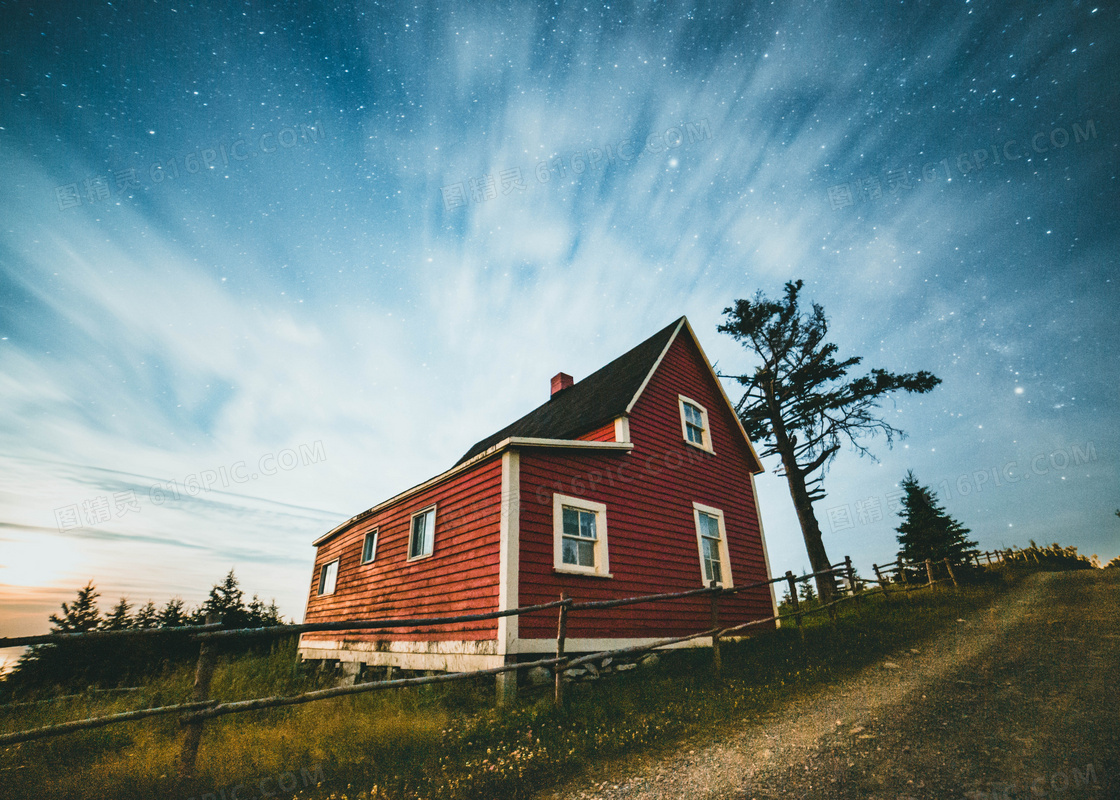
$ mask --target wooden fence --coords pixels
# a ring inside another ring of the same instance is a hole
[[[802,616],[827,611],[834,622],[837,606],[851,600],[859,606],[865,596],[928,588],[950,579],[957,586],[953,565],[946,558],[942,565],[948,577],[936,578],[934,564],[925,561],[926,582],[911,581],[906,574],[922,565],[895,563],[874,567],[878,588],[867,589],[855,573],[850,556],[830,568],[796,577],[788,571],[782,576],[726,590],[717,584],[684,592],[653,594],[603,601],[578,602],[562,593],[558,601],[502,611],[434,618],[404,618],[295,624],[249,629],[224,629],[218,619],[208,618],[205,625],[155,629],[61,633],[22,637],[0,638],[0,648],[84,639],[122,638],[186,632],[201,644],[191,701],[183,703],[78,720],[0,735],[2,746],[168,714],[181,714],[180,723],[185,730],[179,765],[180,777],[192,778],[205,720],[221,716],[306,703],[389,688],[443,683],[546,667],[554,671],[554,701],[558,706],[564,703],[565,673],[585,664],[617,656],[633,655],[710,636],[713,672],[721,672],[720,639],[759,626],[793,618],[803,641]],[[555,656],[482,670],[366,682],[311,691],[295,695],[222,702],[208,698],[215,664],[216,646],[228,638],[273,637],[306,632],[367,630],[442,625],[515,616],[554,609],[558,612]],[[566,654],[566,631],[569,615],[581,611],[708,595],[710,597],[710,627],[692,634],[571,657]],[[731,625],[720,620],[720,598],[779,583],[787,583],[794,611]],[[844,585],[831,602],[808,607],[798,599],[797,584],[822,576],[841,579]],[[972,560],[981,567],[980,557],[998,556],[995,564],[1010,557],[1008,553],[982,553]]]

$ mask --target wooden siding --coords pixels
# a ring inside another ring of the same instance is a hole
[[[615,427],[614,420],[601,427],[575,437],[579,440],[589,441],[612,442],[616,441]]]
[[[387,507],[319,546],[307,602],[306,622],[317,622],[348,618],[425,617],[487,612],[497,609],[499,564],[499,532],[502,462],[499,455]],[[342,634],[336,632],[305,634],[302,641],[327,640],[371,641],[386,640],[475,640],[496,638],[496,621],[490,620],[453,626]],[[407,558],[412,514],[437,503],[433,556],[409,562]],[[335,594],[319,597],[317,593],[320,568],[337,558],[341,558]],[[375,561],[364,565],[360,563],[365,534],[377,528],[379,536]]]
[[[521,488],[519,604],[527,605],[555,600],[562,589],[577,600],[608,599],[659,592],[683,591],[703,586],[692,502],[724,510],[731,572],[736,586],[768,578],[750,477],[753,458],[701,355],[688,334],[682,330],[631,412],[629,423],[635,449],[629,454],[581,454],[571,451],[525,449],[521,456]],[[574,638],[618,638],[679,636],[709,627],[710,598],[702,597],[570,615],[567,634]],[[554,572],[552,494],[557,492],[606,504],[610,579]],[[703,451],[683,441],[678,394],[691,398],[707,408],[714,454]],[[773,611],[768,587],[721,600],[721,619],[729,623],[769,617]],[[555,636],[555,614],[523,616],[518,635],[525,640]]]

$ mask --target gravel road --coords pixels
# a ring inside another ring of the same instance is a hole
[[[539,800],[597,800],[671,798],[745,800],[771,798],[881,800],[1011,800],[1041,798],[1120,800],[1120,569],[1036,574],[984,611],[972,614],[919,650],[906,649],[848,679],[826,686],[774,713],[703,734],[673,750],[634,756],[601,765],[589,775],[539,795]]]

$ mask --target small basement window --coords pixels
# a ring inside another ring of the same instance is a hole
[[[321,568],[318,587],[318,596],[334,594],[336,587],[340,559],[335,560],[325,564]]]
[[[413,515],[411,521],[411,531],[408,561],[431,556],[434,550],[434,542],[436,511],[436,506],[432,506]]]
[[[678,395],[681,416],[682,432],[685,441],[689,444],[709,452],[714,452],[711,441],[707,411],[702,405],[682,395]]]
[[[376,557],[378,538],[378,529],[375,529],[365,535],[362,548],[361,563],[364,564],[372,563]]]
[[[697,503],[693,503],[702,578],[705,585],[710,585],[713,581],[725,588],[731,588],[733,584],[730,566],[724,515],[722,510]]]
[[[610,577],[607,550],[607,534],[606,505],[597,502],[554,494],[554,567],[555,571]]]

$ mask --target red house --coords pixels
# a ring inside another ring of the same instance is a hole
[[[579,602],[694,589],[716,580],[728,588],[771,578],[753,478],[761,469],[760,461],[686,318],[681,318],[578,383],[562,372],[552,379],[550,400],[512,424],[475,444],[448,470],[348,520],[313,542],[317,549],[305,621],[450,616],[516,608],[557,600],[562,590]],[[541,657],[555,649],[556,615],[553,611],[472,623],[423,628],[303,634],[299,647],[302,658],[423,670],[477,670]],[[710,599],[698,597],[571,614],[567,625],[567,652],[591,652],[688,634],[709,627]],[[772,590],[764,587],[723,598],[720,619],[738,622],[769,617],[777,611]],[[688,645],[707,646],[711,640],[694,640]]]

